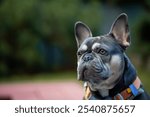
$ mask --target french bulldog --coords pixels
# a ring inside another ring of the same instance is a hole
[[[131,42],[130,34],[129,30],[128,21],[128,17],[125,13],[121,13],[116,19],[112,25],[109,33],[104,35],[98,36],[92,36],[92,33],[89,27],[85,24],[80,21],[76,22],[74,27],[76,40],[78,49],[77,52],[77,57],[78,61],[77,66],[77,72],[78,80],[80,80],[84,82],[85,88],[85,92],[84,99],[95,100],[105,100],[109,99],[124,100],[136,100],[140,99],[142,100],[146,99],[150,99],[149,95],[145,91],[141,82],[137,75],[136,71],[134,67],[129,59],[125,53],[125,50],[130,46]]]

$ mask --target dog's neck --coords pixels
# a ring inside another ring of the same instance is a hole
[[[98,91],[102,97],[106,97],[109,96],[109,90],[107,89],[102,89],[98,90]]]
[[[136,71],[134,67],[131,63],[127,56],[125,55],[124,59],[125,61],[125,66],[124,71],[122,75],[119,79],[120,79],[119,81],[115,86],[115,87],[109,90],[110,89],[100,89],[96,91],[92,91],[92,95],[93,94],[97,97],[104,98],[105,100],[105,96],[107,99],[108,97],[109,96],[113,97],[114,96],[125,89],[129,87],[129,85],[133,83],[136,78],[137,74],[136,75]]]
[[[120,75],[120,80],[113,89],[112,88],[109,92],[110,95],[116,95],[116,93],[120,92],[125,89],[129,87],[129,85],[133,83],[137,76],[136,70],[135,69],[133,65],[133,63],[132,65],[129,59],[125,54],[124,56],[125,66],[124,71],[122,75],[121,77]]]

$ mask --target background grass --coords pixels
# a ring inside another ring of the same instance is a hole
[[[62,82],[68,82],[66,81],[79,82],[79,83],[81,82],[77,81],[76,76],[77,78],[76,72],[69,71],[67,72],[60,72],[56,73],[44,74],[28,75],[16,75],[9,77],[3,77],[0,81],[0,83],[14,83],[18,82],[16,83],[29,82],[42,82],[40,83],[45,82],[52,82],[56,81],[59,82],[57,81]],[[150,80],[149,75],[150,77],[150,72],[149,72],[146,70],[141,69],[137,69],[137,72],[139,77],[148,93],[150,93]]]

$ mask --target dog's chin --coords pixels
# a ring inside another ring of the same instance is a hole
[[[90,68],[90,70],[86,67],[85,67],[81,69],[80,70],[78,73],[78,80],[84,81],[88,81],[94,84],[96,84],[100,82],[101,81],[107,80],[109,78],[109,74],[104,73],[107,71],[101,72],[95,70],[91,70]]]
[[[87,69],[82,69],[81,71],[81,68],[79,73],[81,74],[78,74],[78,80],[80,80],[84,82],[87,82],[89,85],[91,89],[91,90],[95,91],[101,89],[110,89],[113,87],[111,86],[110,85],[110,81],[109,81],[111,77],[111,75],[110,71],[98,72],[92,71],[86,68]],[[108,74],[105,73],[107,72]]]
[[[89,83],[93,86],[99,85],[100,83],[105,81],[110,77],[106,76],[106,77],[99,75],[100,73],[95,72],[97,73],[91,73],[86,69],[84,69],[82,73],[81,71],[79,75],[78,73],[78,80],[80,80],[84,82],[88,82]]]

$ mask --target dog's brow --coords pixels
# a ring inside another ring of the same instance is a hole
[[[88,48],[86,44],[85,44],[83,45],[82,45],[81,49],[84,51],[86,51]]]
[[[98,39],[101,39],[101,37],[99,36],[95,37]]]
[[[100,46],[100,43],[94,43],[92,47],[92,49],[93,51],[96,47]]]

